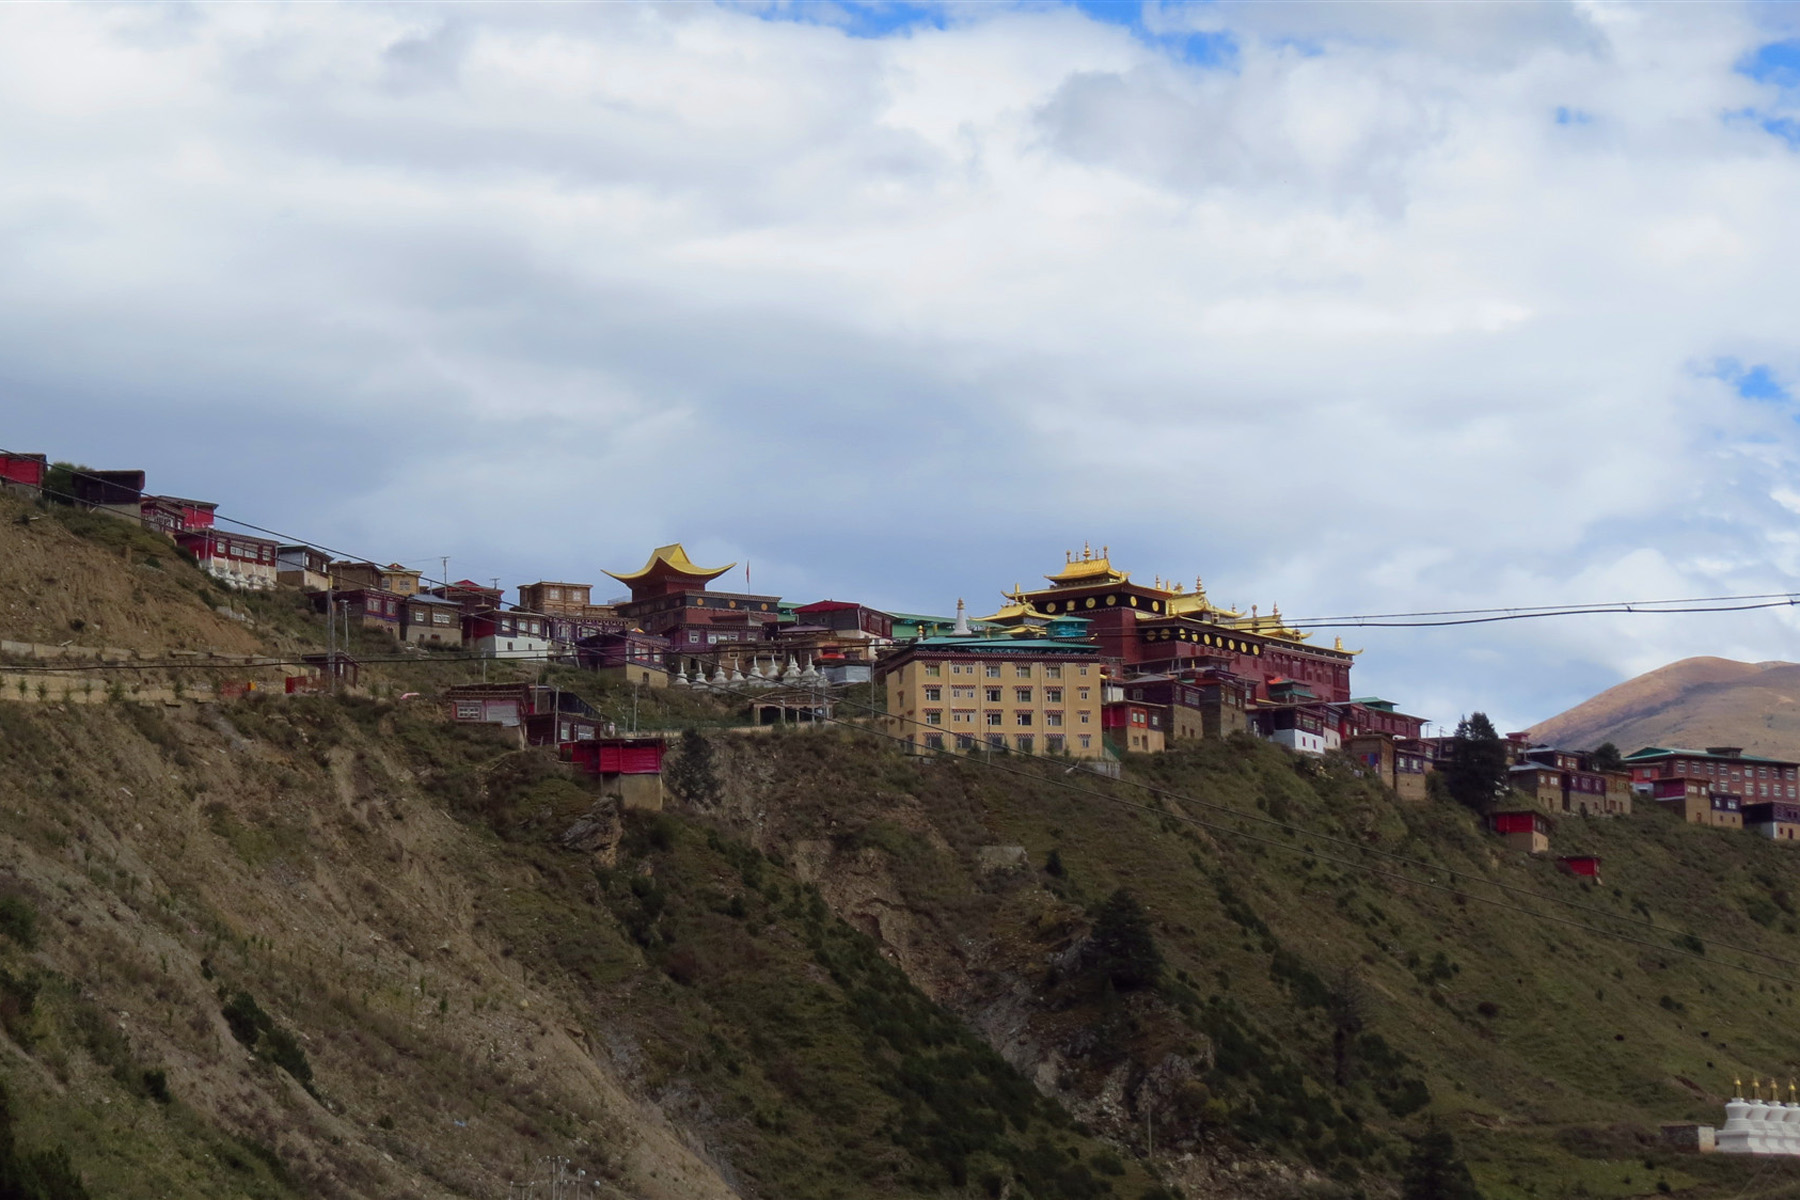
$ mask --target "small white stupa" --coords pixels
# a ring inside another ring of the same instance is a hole
[[[781,681],[785,684],[791,685],[799,682],[801,674],[799,666],[793,655],[789,654],[787,665],[781,676]]]
[[[973,632],[968,622],[964,600],[959,597],[957,604],[957,613],[951,636],[967,637],[972,636]]]

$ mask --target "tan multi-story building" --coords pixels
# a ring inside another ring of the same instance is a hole
[[[371,562],[348,560],[337,560],[329,564],[332,586],[339,590],[376,589],[404,598],[419,594],[422,573],[394,562],[384,567]]]
[[[878,669],[886,684],[888,731],[918,751],[994,749],[1098,759],[1106,756],[1102,723],[1103,685],[1112,667],[1092,645],[1041,638],[927,637],[882,661]]]

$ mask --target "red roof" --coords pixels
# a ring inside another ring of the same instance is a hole
[[[837,611],[854,610],[863,607],[859,603],[830,600],[824,600],[798,607],[794,611],[798,613],[807,613]]]

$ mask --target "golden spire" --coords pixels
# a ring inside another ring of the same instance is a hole
[[[1752,1087],[1753,1098],[1759,1101],[1761,1100],[1761,1087],[1759,1078],[1753,1076]]]
[[[1741,1078],[1734,1077],[1734,1098],[1742,1099],[1743,1087]]]

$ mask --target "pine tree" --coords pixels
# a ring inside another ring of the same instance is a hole
[[[1147,915],[1139,902],[1128,890],[1121,888],[1114,892],[1096,912],[1090,948],[1091,959],[1097,972],[1121,991],[1153,986],[1160,980],[1163,964]]]
[[[1592,769],[1599,771],[1618,771],[1625,768],[1621,753],[1615,744],[1607,741],[1591,752],[1589,756]]]
[[[713,747],[706,737],[696,729],[691,728],[683,732],[679,745],[679,751],[667,768],[667,781],[672,790],[688,804],[705,805],[715,803],[719,797],[720,787],[715,768]]]
[[[1413,1143],[1413,1149],[1403,1169],[1401,1200],[1481,1200],[1481,1196],[1465,1163],[1458,1153],[1454,1139],[1450,1132],[1433,1122]]]
[[[1484,713],[1477,712],[1460,721],[1451,744],[1449,757],[1443,768],[1445,787],[1453,799],[1481,813],[1487,813],[1507,783],[1507,746]]]

